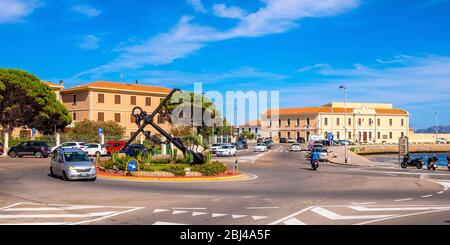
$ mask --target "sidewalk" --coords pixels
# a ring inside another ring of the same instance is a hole
[[[372,167],[391,167],[395,165],[391,163],[379,162],[375,162],[368,159],[364,157],[350,151],[349,149],[350,147],[347,148],[347,155],[348,161],[349,162],[345,163],[345,147],[343,146],[336,146],[332,147],[328,147],[332,152],[329,153],[329,162],[332,163],[336,164],[353,166]]]

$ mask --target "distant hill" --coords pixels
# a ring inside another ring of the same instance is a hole
[[[450,125],[438,125],[438,133],[450,133]],[[421,129],[414,131],[417,133],[435,133],[436,131],[436,127],[435,126],[425,129]]]

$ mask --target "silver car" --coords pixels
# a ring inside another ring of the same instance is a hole
[[[50,176],[57,176],[61,177],[65,180],[88,180],[95,181],[97,176],[96,171],[95,165],[93,164],[93,160],[89,159],[87,153],[79,149],[75,148],[59,148],[53,152],[52,157],[50,161]]]

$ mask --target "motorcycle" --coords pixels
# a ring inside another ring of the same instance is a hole
[[[403,168],[407,168],[409,166],[414,166],[418,169],[422,169],[423,165],[422,158],[411,159],[408,153],[404,158],[401,164],[402,169]]]
[[[313,170],[317,170],[317,169],[319,166],[319,161],[317,160],[313,161],[311,161],[311,166]]]
[[[427,168],[428,170],[433,169],[431,170],[435,171],[437,167],[438,158],[437,156],[433,156],[433,157],[428,158],[427,163],[428,163]]]

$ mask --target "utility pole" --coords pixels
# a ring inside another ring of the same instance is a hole
[[[344,90],[344,121],[345,141],[344,145],[345,149],[344,157],[345,159],[345,163],[348,163],[347,152],[347,145],[348,141],[347,140],[348,135],[347,124],[348,126],[347,118],[346,101],[346,87],[342,85],[339,88]]]

